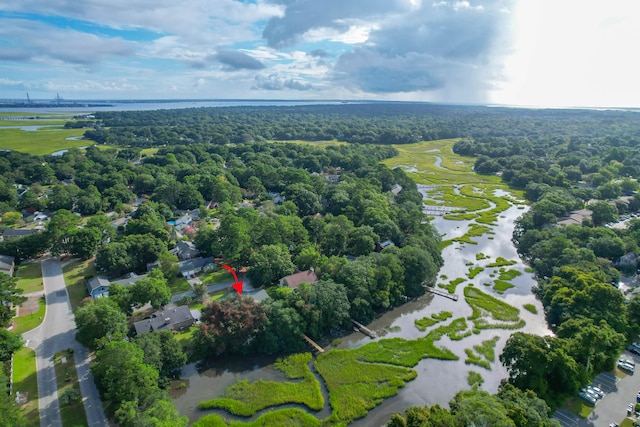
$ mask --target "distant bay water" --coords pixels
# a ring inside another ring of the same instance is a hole
[[[307,100],[74,100],[64,101],[62,106],[57,106],[49,102],[47,103],[41,102],[38,107],[20,106],[14,104],[5,108],[0,101],[0,112],[63,112],[67,111],[76,112],[119,111],[138,111],[168,109],[177,109],[211,107],[265,106],[292,106],[315,105],[332,105],[348,103],[363,103],[356,101],[318,100],[311,101]]]

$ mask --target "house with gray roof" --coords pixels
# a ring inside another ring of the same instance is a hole
[[[175,308],[154,313],[151,317],[134,323],[134,328],[137,335],[151,332],[168,330],[169,331],[178,331],[190,327],[195,321],[195,320],[191,311],[187,305],[183,305]]]
[[[192,277],[199,273],[204,272],[212,271],[215,267],[214,261],[212,257],[208,257],[204,258],[200,257],[201,258],[195,258],[183,261],[178,263],[179,268],[181,273],[185,278]]]
[[[13,276],[15,265],[15,258],[12,256],[4,255],[0,255],[0,273],[8,274],[9,276]]]
[[[199,252],[196,248],[194,242],[179,240],[176,245],[170,252],[175,255],[181,260],[186,260],[198,257]]]
[[[37,233],[44,228],[39,228],[26,228],[6,229],[2,234],[2,238],[5,239],[18,238],[29,235]]]
[[[106,277],[102,276],[94,276],[86,281],[86,287],[90,296],[94,299],[104,297],[108,297],[109,293],[109,289],[110,283]]]

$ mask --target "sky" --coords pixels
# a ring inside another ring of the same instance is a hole
[[[384,100],[564,107],[640,107],[640,0],[156,0],[0,0],[0,99],[53,99],[58,94],[64,99],[301,99]]]

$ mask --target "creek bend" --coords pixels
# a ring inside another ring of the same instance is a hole
[[[442,311],[454,313],[452,319],[471,316],[472,310],[463,297],[463,287],[470,283],[485,292],[519,309],[521,318],[527,323],[520,331],[541,335],[550,335],[544,316],[543,307],[532,293],[532,288],[536,283],[531,273],[526,271],[526,266],[519,258],[511,240],[515,220],[526,211],[521,207],[511,204],[509,208],[498,215],[497,225],[491,225],[492,233],[472,238],[477,244],[463,244],[455,242],[442,250],[444,264],[437,277],[447,276],[444,282],[460,277],[467,279],[455,289],[460,298],[456,301],[427,293],[423,296],[385,313],[367,326],[378,334],[379,339],[398,337],[406,339],[416,339],[427,334],[415,328],[414,321]],[[448,348],[461,358],[456,361],[445,361],[427,358],[422,360],[413,368],[418,374],[417,378],[407,383],[396,396],[386,399],[363,418],[353,421],[350,426],[384,426],[392,413],[404,411],[408,406],[439,404],[445,407],[458,391],[469,388],[467,378],[469,371],[475,371],[482,375],[484,382],[481,388],[494,394],[507,373],[498,358],[508,338],[515,331],[503,329],[485,329],[456,342],[445,336],[435,344]],[[270,409],[260,411],[250,418],[235,417],[223,411],[199,411],[196,405],[202,401],[222,396],[227,387],[240,380],[286,380],[283,374],[272,367],[276,357],[253,356],[235,360],[222,359],[211,364],[210,368],[199,374],[192,363],[184,368],[182,377],[185,387],[174,396],[174,403],[181,415],[187,415],[192,422],[209,413],[217,413],[231,419],[252,420]],[[521,275],[510,281],[514,286],[500,295],[489,286],[482,285],[493,280],[492,271],[498,269],[486,268],[471,280],[466,277],[470,265],[486,265],[476,259],[476,254],[482,253],[494,262],[498,257],[517,262],[506,268],[518,270]],[[490,365],[490,370],[474,365],[465,365],[465,350],[495,337],[499,337],[495,350],[496,358]],[[434,217],[432,223],[444,240],[464,234],[474,220],[448,220],[443,217]],[[370,338],[358,332],[343,336],[337,348],[354,348],[370,342]],[[325,399],[325,408],[319,412],[308,411],[321,419],[326,418],[330,413],[326,391],[321,379],[316,373],[316,378],[320,381]],[[526,304],[531,304],[537,308],[537,315],[522,308]],[[278,407],[301,407],[298,405],[283,405]],[[334,347],[329,346],[324,349],[329,350]]]

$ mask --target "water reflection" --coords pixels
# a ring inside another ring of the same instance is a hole
[[[386,399],[364,418],[353,422],[352,426],[384,426],[392,413],[402,411],[412,405],[440,404],[446,406],[459,390],[468,388],[467,375],[472,370],[481,373],[484,379],[483,389],[493,394],[507,374],[497,358],[513,330],[484,330],[479,334],[471,336],[459,341],[453,341],[446,337],[435,344],[449,348],[461,357],[458,361],[422,360],[415,368],[418,373],[417,378],[409,383],[394,397]],[[550,334],[543,316],[542,304],[530,293],[535,281],[519,258],[511,240],[515,220],[525,211],[512,206],[498,217],[498,224],[492,227],[493,233],[476,238],[477,245],[454,243],[443,250],[444,264],[439,274],[447,276],[447,281],[460,277],[466,278],[470,265],[486,265],[487,261],[477,261],[476,254],[483,253],[494,261],[499,257],[518,262],[506,268],[519,270],[522,275],[511,281],[515,287],[498,296],[491,287],[481,285],[496,278],[498,269],[487,268],[473,279],[458,286],[457,293],[462,295],[463,285],[470,283],[520,309],[522,318],[527,322],[522,331],[543,335]],[[190,366],[185,369],[184,376],[189,382],[186,392],[175,399],[177,409],[193,421],[203,414],[196,409],[197,402],[221,396],[226,387],[241,379],[252,381],[259,379],[285,379],[281,373],[273,368],[268,359],[251,357],[234,363],[216,361],[211,368],[200,375]],[[383,338],[397,337],[415,339],[425,335],[414,326],[414,320],[443,311],[453,312],[453,318],[471,316],[471,310],[462,297],[458,302],[445,298],[429,294],[385,313],[368,326]],[[500,337],[496,346],[496,359],[491,365],[491,370],[465,363],[465,350],[496,336]],[[461,235],[468,229],[470,221],[451,221],[437,216],[433,222],[439,233],[449,238]],[[354,331],[342,338],[338,348],[352,348],[368,343],[372,339]],[[536,306],[537,314],[530,313],[522,308],[525,303]],[[326,409],[316,415],[322,418],[330,414]]]

